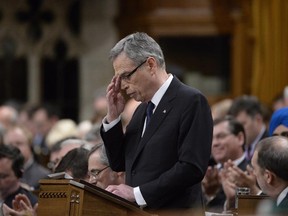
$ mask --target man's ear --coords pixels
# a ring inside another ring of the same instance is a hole
[[[264,119],[263,119],[262,115],[260,115],[259,113],[255,115],[254,118],[258,123],[263,123]]]
[[[238,133],[237,137],[240,141],[240,144],[241,142],[243,146],[245,143],[245,137],[243,132],[239,132],[241,133]]]
[[[264,177],[267,183],[271,185],[272,184],[274,183],[276,176],[274,173],[266,169],[265,169],[264,173]]]

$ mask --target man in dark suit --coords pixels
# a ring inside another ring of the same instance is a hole
[[[246,158],[250,163],[255,148],[258,142],[262,139],[268,136],[268,131],[266,130],[265,117],[263,106],[257,97],[248,95],[243,95],[234,99],[232,104],[228,112],[228,114],[236,118],[243,126],[245,130],[246,137],[245,148],[245,154]]]
[[[23,183],[28,185],[31,189],[32,190],[37,189],[35,190],[39,189],[40,183],[39,185],[39,180],[42,179],[47,178],[48,174],[50,174],[50,171],[38,163],[34,158],[34,157],[31,146],[31,135],[29,131],[22,127],[17,125],[13,127],[9,128],[6,132],[4,136],[4,142],[5,144],[14,146],[18,148],[21,152],[24,157],[24,168],[22,178],[19,180]]]
[[[271,211],[271,213],[275,213],[283,215],[287,215],[288,211],[288,138],[281,136],[272,136],[264,139],[260,141],[256,148],[251,162],[254,169],[254,173],[256,177],[257,182],[264,194],[266,194],[272,198],[274,202],[274,207]]]
[[[34,208],[37,202],[37,198],[32,192],[21,186],[20,179],[23,173],[24,158],[19,149],[13,146],[9,145],[0,145],[0,197],[1,201],[9,207],[12,208],[13,201],[18,194],[23,194],[27,196],[31,203]]]
[[[213,125],[210,109],[206,99],[199,91],[183,84],[174,75],[166,73],[164,57],[160,46],[149,36],[145,33],[135,33],[128,36],[118,42],[110,52],[110,56],[116,74],[107,88],[108,112],[103,121],[101,132],[111,167],[116,172],[126,171],[126,184],[108,186],[107,190],[137,204],[142,207],[153,209],[185,209],[202,208],[202,202],[201,181],[205,174],[210,156]],[[136,110],[124,134],[120,115],[123,111],[125,104],[125,97],[129,97],[142,102]],[[147,107],[151,107],[152,114],[146,114]]]
[[[204,191],[206,199],[206,210],[214,212],[222,212],[226,198],[226,197],[222,188],[222,184],[221,179],[219,175],[219,171],[224,167],[224,164],[228,162],[231,167],[237,167],[242,170],[246,170],[246,166],[248,165],[248,161],[246,160],[244,152],[245,138],[245,132],[243,126],[237,121],[231,117],[226,117],[221,119],[217,119],[214,121],[214,125],[212,147],[212,155],[217,164],[215,167],[210,166],[208,169],[204,179],[203,178],[202,184]]]

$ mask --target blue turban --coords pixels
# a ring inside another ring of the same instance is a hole
[[[274,112],[270,120],[269,131],[269,135],[272,136],[273,132],[278,126],[283,125],[287,127],[288,127],[288,107],[284,107],[279,109]]]

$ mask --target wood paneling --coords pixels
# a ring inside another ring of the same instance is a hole
[[[229,90],[223,94],[218,96],[218,98],[237,96],[244,93],[249,93],[251,89],[251,65],[252,45],[253,41],[251,35],[251,30],[250,1],[212,0],[184,0],[180,1],[170,0],[141,0],[137,1],[129,0],[119,0],[120,12],[116,20],[119,30],[119,35],[121,38],[131,33],[138,31],[142,31],[146,32],[152,36],[157,40],[160,38],[176,38],[183,37],[188,38],[203,37],[203,38],[219,36],[219,37],[226,36],[230,37],[230,55],[227,59],[229,67],[228,84]],[[213,68],[210,68],[210,74],[213,74]],[[209,65],[209,60],[207,57],[207,62]],[[217,72],[213,75],[217,76]],[[209,98],[213,98],[208,95]]]

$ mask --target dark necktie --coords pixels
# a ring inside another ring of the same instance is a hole
[[[150,100],[148,103],[148,105],[146,109],[146,118],[147,116],[146,121],[146,127],[147,127],[150,121],[151,117],[153,113],[153,110],[155,106]]]

